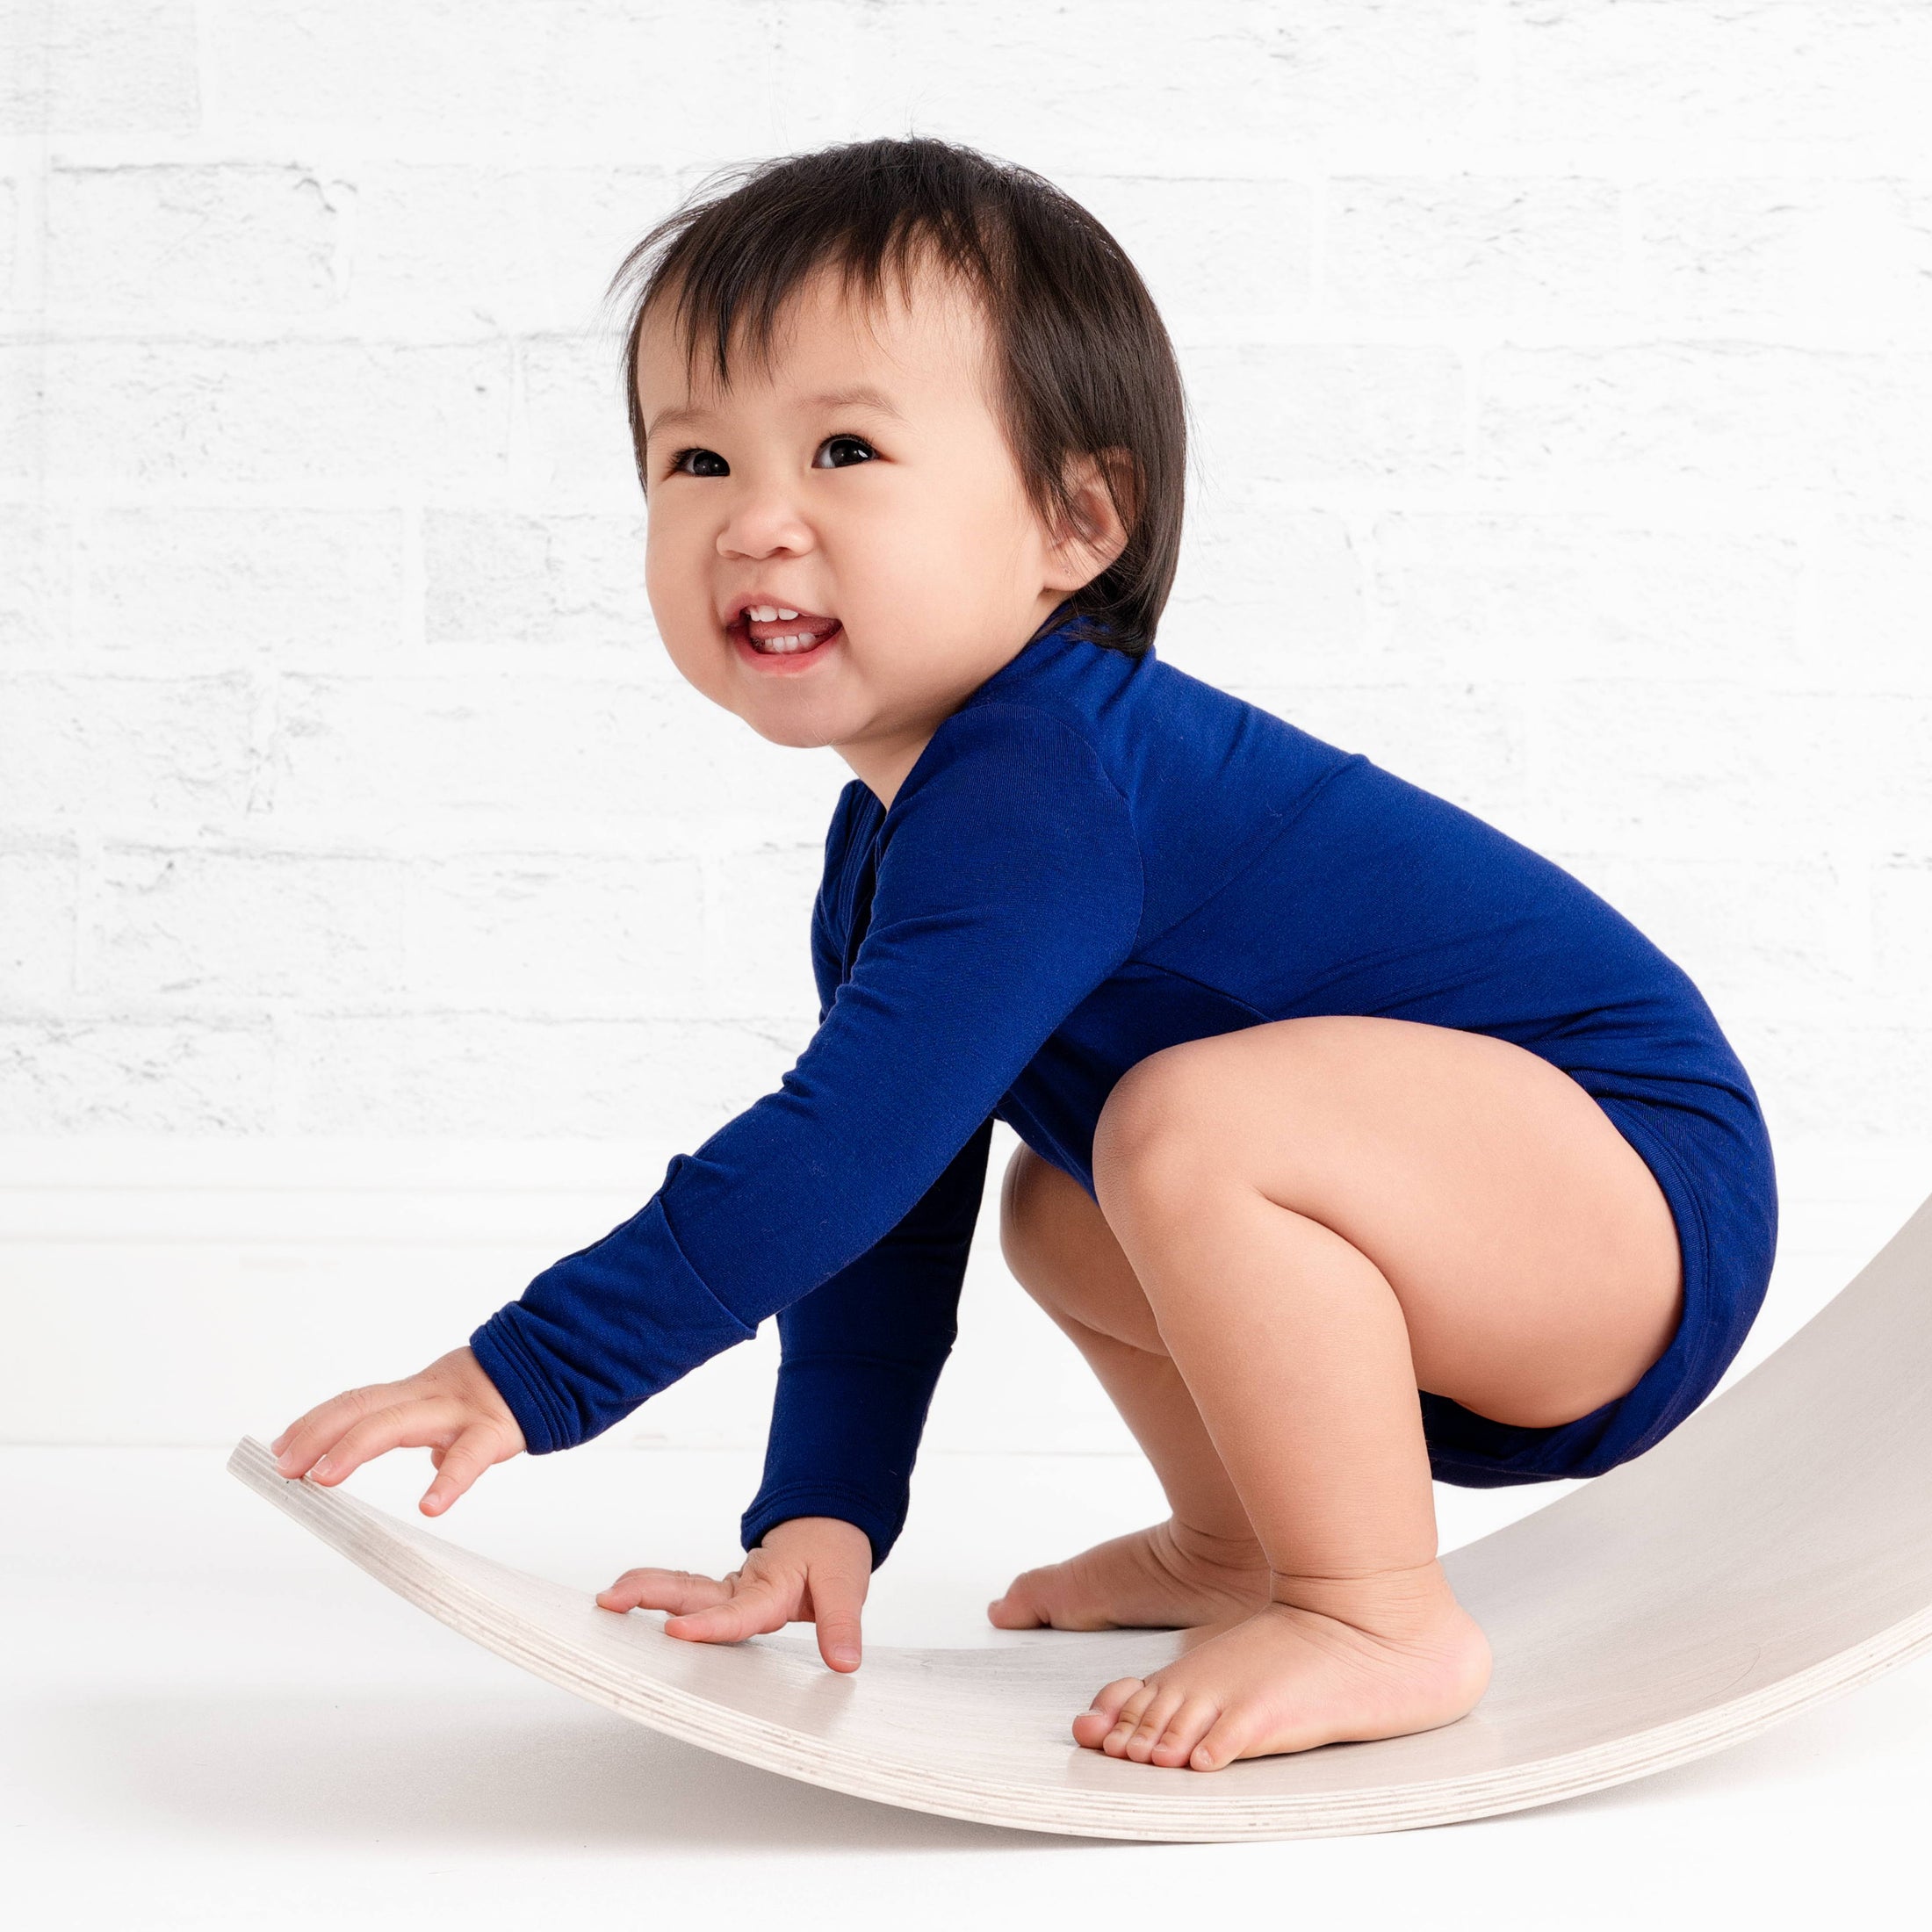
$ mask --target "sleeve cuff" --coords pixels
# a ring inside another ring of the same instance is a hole
[[[866,1533],[872,1546],[872,1568],[875,1571],[884,1561],[904,1525],[905,1510],[890,1509],[861,1492],[836,1483],[790,1485],[755,1499],[741,1521],[741,1546],[749,1553],[768,1532],[783,1521],[807,1516],[824,1516],[850,1522]]]
[[[756,1331],[720,1303],[687,1260],[665,1214],[660,1193],[638,1214],[598,1242],[539,1273],[518,1300],[500,1309],[471,1337],[471,1346],[518,1421],[530,1453],[544,1453],[573,1446],[603,1431],[656,1393],[722,1351],[753,1337]]]

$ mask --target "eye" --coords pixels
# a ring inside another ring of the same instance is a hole
[[[679,451],[671,460],[667,473],[683,473],[702,477],[717,477],[729,474],[729,466],[717,452],[703,448],[690,448]],[[716,468],[702,467],[686,468],[688,462],[696,465],[715,465]]]
[[[826,465],[813,466],[841,467],[873,460],[877,453],[864,438],[847,434],[836,434],[825,439],[820,446],[821,452],[832,454],[834,459]]]

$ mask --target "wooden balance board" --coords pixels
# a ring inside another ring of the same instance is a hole
[[[1928,1200],[1846,1289],[1781,1348],[1646,1453],[1443,1560],[1458,1596],[1491,1639],[1495,1675],[1479,1706],[1451,1725],[1396,1739],[1337,1743],[1203,1773],[1117,1760],[1073,1744],[1069,1723],[1107,1681],[1148,1672],[1179,1654],[1172,1632],[1039,1633],[1006,1646],[950,1649],[869,1648],[857,1674],[833,1674],[798,1637],[773,1636],[725,1647],[667,1638],[659,1614],[604,1612],[590,1596],[512,1569],[308,1480],[284,1481],[263,1444],[245,1438],[228,1460],[232,1473],[400,1595],[469,1639],[554,1683],[671,1736],[783,1776],[905,1808],[1037,1831],[1133,1840],[1218,1842],[1355,1834],[1420,1827],[1511,1811],[1631,1780],[1712,1752],[1875,1677],[1932,1646],[1932,1200]]]

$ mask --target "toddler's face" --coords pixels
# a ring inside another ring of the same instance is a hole
[[[689,682],[773,742],[796,746],[833,746],[887,804],[940,721],[1024,645],[1066,594],[1091,581],[1116,555],[1124,535],[1097,487],[1082,495],[1092,535],[1055,542],[1029,504],[991,400],[989,330],[977,300],[922,262],[908,303],[890,275],[877,312],[847,305],[830,271],[805,283],[781,322],[768,373],[734,357],[732,388],[721,392],[702,350],[694,391],[667,314],[648,315],[640,334],[636,378],[646,439],[649,599],[669,655]]]

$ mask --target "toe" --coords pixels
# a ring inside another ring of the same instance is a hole
[[[1003,1597],[989,1604],[987,1613],[990,1622],[996,1627],[1009,1629],[1027,1629],[1038,1627],[1049,1621],[1024,1588],[1025,1578],[1017,1578]]]
[[[1099,1748],[1113,1729],[1122,1707],[1132,1696],[1143,1689],[1143,1680],[1130,1677],[1114,1681],[1097,1693],[1091,1708],[1074,1719],[1074,1734],[1078,1742],[1089,1748]]]
[[[1147,1682],[1131,1695],[1121,1707],[1113,1727],[1103,1741],[1102,1748],[1109,1755],[1122,1756],[1128,1755],[1128,1743],[1138,1728],[1142,1714],[1157,1693],[1157,1685]]]
[[[1219,1713],[1218,1706],[1207,1698],[1197,1696],[1185,1699],[1171,1714],[1152,1749],[1149,1761],[1157,1765],[1180,1767],[1187,1765],[1195,1748],[1211,1727]]]
[[[1016,1613],[1022,1620],[1002,1624],[1002,1627],[1048,1627],[1072,1631],[1091,1631],[1114,1627],[1106,1611],[1095,1607],[1094,1591],[1071,1564],[1059,1564],[1024,1573],[1013,1582],[1002,1603],[1004,1613]]]
[[[1004,1596],[989,1608],[989,1617],[997,1627],[1024,1630],[1037,1627],[1080,1628],[1079,1621],[1067,1614],[1063,1566],[1049,1566],[1020,1574],[1013,1580]]]
[[[1184,1701],[1184,1694],[1178,1689],[1161,1688],[1144,1705],[1134,1730],[1126,1741],[1126,1755],[1136,1762],[1146,1763],[1151,1759],[1155,1746],[1167,1728],[1171,1720]]]
[[[1190,1753],[1187,1762],[1190,1767],[1198,1770],[1216,1770],[1240,1756],[1246,1745],[1245,1729],[1226,1715],[1218,1717]]]
[[[1091,1710],[1076,1715],[1072,1723],[1072,1734],[1076,1742],[1085,1748],[1099,1748],[1111,1726],[1111,1720],[1101,1713]]]

